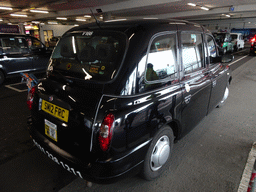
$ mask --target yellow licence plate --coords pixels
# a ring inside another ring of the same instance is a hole
[[[69,112],[68,110],[53,104],[44,100],[42,100],[42,105],[41,109],[49,114],[53,115],[53,116],[66,122],[68,122]]]

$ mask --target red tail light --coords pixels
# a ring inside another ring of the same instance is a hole
[[[35,85],[34,87],[31,88],[28,94],[27,99],[27,105],[30,111],[32,108],[34,96],[36,89]]]
[[[256,39],[255,37],[251,39],[251,42],[254,42]]]
[[[115,120],[113,113],[112,115],[111,113],[107,115],[104,119],[101,125],[99,133],[99,139],[98,137],[100,145],[100,146],[103,151],[107,151],[108,149],[112,138],[113,126],[114,118]]]
[[[221,47],[223,47],[223,43],[222,42]]]

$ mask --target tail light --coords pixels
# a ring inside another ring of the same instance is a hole
[[[28,93],[27,100],[27,105],[30,111],[32,109],[34,96],[35,95],[36,87],[34,87],[36,86],[32,87]]]
[[[256,39],[255,37],[251,39],[252,44]]]
[[[223,43],[222,42],[221,47],[223,47]]]
[[[100,146],[102,150],[103,151],[107,151],[110,145],[112,137],[113,129],[114,115],[110,113],[104,119],[101,125],[99,132],[99,140]]]

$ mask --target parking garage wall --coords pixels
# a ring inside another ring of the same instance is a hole
[[[53,36],[61,36],[68,30],[74,27],[74,25],[41,25],[40,28],[40,38],[43,43],[45,43],[44,34],[43,30],[44,31],[47,30],[52,30],[53,32]]]

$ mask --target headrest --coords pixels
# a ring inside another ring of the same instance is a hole
[[[95,61],[95,49],[91,46],[84,46],[81,51],[80,51],[78,55],[78,59],[81,61],[87,62],[91,62]]]
[[[101,61],[112,61],[116,58],[114,58],[115,49],[113,45],[111,44],[99,44],[98,46],[97,44],[96,51],[97,59]]]

